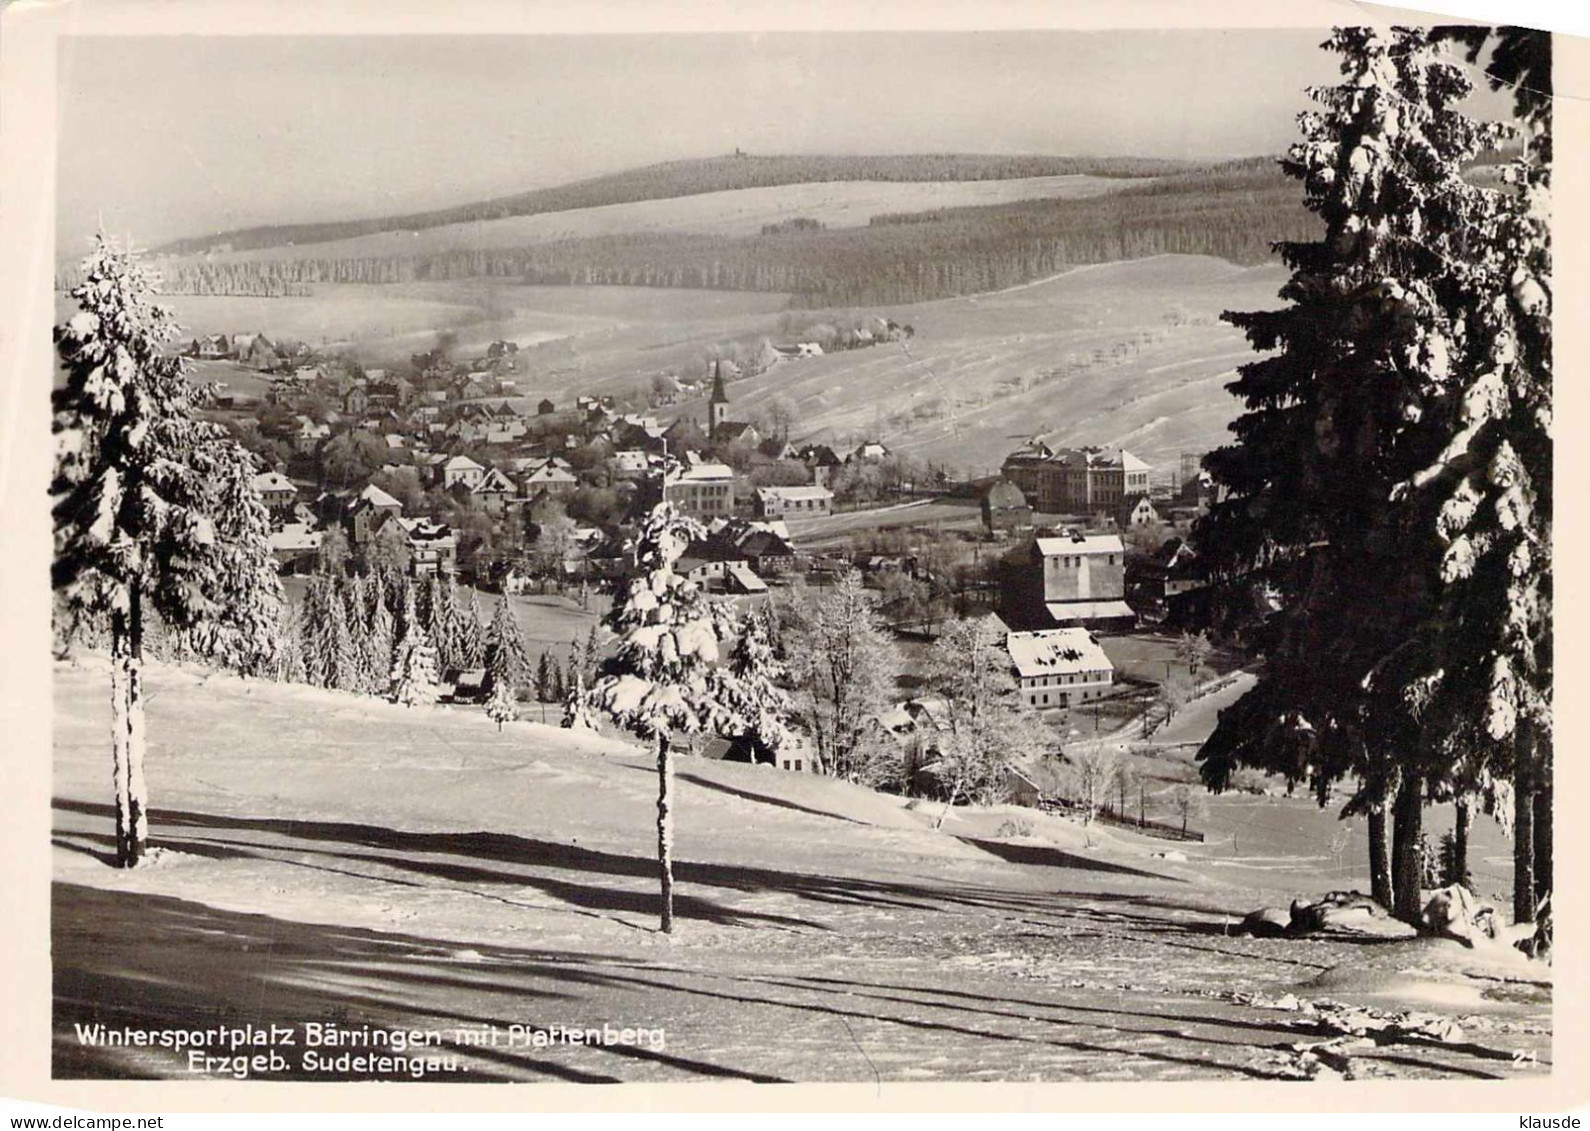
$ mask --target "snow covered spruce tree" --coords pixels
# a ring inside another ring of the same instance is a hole
[[[389,683],[391,701],[410,707],[434,703],[438,696],[438,678],[435,648],[414,607],[416,586],[405,587],[405,603],[402,620],[406,627],[395,652]]]
[[[1466,328],[1460,379],[1440,415],[1450,442],[1403,486],[1409,499],[1436,508],[1435,534],[1441,551],[1439,614],[1434,618],[1417,687],[1428,731],[1467,769],[1467,781],[1488,809],[1508,800],[1498,785],[1511,784],[1515,921],[1531,921],[1552,887],[1552,529],[1552,323],[1550,201],[1552,154],[1551,34],[1527,29],[1452,28],[1440,34],[1467,44],[1471,63],[1490,45],[1487,73],[1494,88],[1510,88],[1525,142],[1521,156],[1504,167],[1505,190],[1483,194],[1470,226],[1477,234],[1457,308]]]
[[[252,481],[257,471],[252,455],[229,440],[200,444],[193,464],[211,490],[214,533],[211,568],[205,574],[204,594],[214,609],[225,612],[200,620],[187,634],[198,653],[246,676],[264,676],[274,669],[283,644],[282,621],[285,598],[276,561],[269,542],[272,527],[269,512]]]
[[[1208,455],[1205,466],[1230,495],[1198,525],[1198,542],[1224,583],[1265,586],[1281,606],[1254,635],[1268,662],[1259,682],[1220,721],[1199,755],[1206,784],[1223,790],[1236,766],[1249,765],[1309,782],[1324,805],[1337,781],[1351,777],[1358,786],[1344,813],[1368,813],[1373,894],[1410,922],[1418,917],[1422,812],[1428,785],[1444,779],[1451,754],[1422,733],[1420,705],[1406,694],[1419,668],[1419,638],[1432,614],[1439,583],[1439,554],[1430,537],[1430,507],[1395,498],[1395,488],[1446,444],[1440,408],[1452,391],[1464,328],[1453,315],[1482,201],[1459,174],[1500,132],[1468,118],[1456,106],[1471,88],[1461,66],[1442,54],[1429,32],[1412,29],[1339,28],[1324,46],[1342,56],[1343,84],[1309,92],[1322,108],[1301,115],[1304,140],[1293,147],[1282,167],[1302,183],[1305,205],[1324,222],[1323,239],[1278,246],[1293,274],[1281,293],[1292,305],[1280,311],[1226,315],[1266,357],[1243,366],[1230,389],[1248,408],[1232,427],[1238,442]],[[1396,816],[1387,850],[1387,808]]]
[[[193,419],[182,359],[167,354],[165,347],[176,332],[170,313],[153,300],[154,278],[130,255],[101,234],[71,294],[80,310],[55,330],[55,344],[67,376],[53,396],[56,467],[51,489],[55,530],[54,584],[70,613],[108,619],[112,662],[112,751],[117,863],[134,867],[146,853],[148,810],[144,765],[146,739],[142,685],[145,636],[157,623],[187,635],[225,661],[256,671],[274,650],[270,638],[248,644],[225,625],[234,611],[249,628],[266,633],[279,622],[279,590],[262,570],[258,500],[244,471],[250,466],[220,426]]]
[[[732,688],[735,709],[744,721],[744,736],[776,757],[789,738],[787,723],[791,710],[790,696],[782,685],[787,677],[787,669],[775,653],[772,641],[771,613],[765,607],[747,611],[740,621],[736,637],[728,658],[729,673],[734,677]]]
[[[471,585],[469,599],[460,613],[459,640],[461,667],[471,670],[485,665],[485,640],[479,600],[479,590]]]
[[[500,733],[505,722],[514,721],[518,718],[516,701],[511,682],[504,680],[493,681],[485,706],[486,714],[497,723]]]
[[[349,613],[343,587],[333,575],[317,574],[312,576],[305,592],[302,621],[306,673],[311,684],[328,689],[351,691],[360,691],[360,662],[363,655],[356,650],[354,638],[347,623]]]
[[[669,934],[673,928],[673,765],[670,743],[671,734],[732,733],[745,723],[732,706],[736,698],[728,670],[718,664],[719,642],[733,627],[725,609],[708,603],[698,584],[673,571],[691,540],[704,536],[700,525],[666,502],[658,504],[643,522],[636,541],[637,573],[605,620],[619,639],[615,653],[607,659],[585,699],[623,728],[655,743],[658,769],[657,839],[661,895],[661,931]]]
[[[506,595],[499,598],[486,632],[484,661],[487,673],[488,690],[500,682],[505,682],[514,695],[525,686],[530,674],[530,662],[517,619],[514,615],[508,599]]]

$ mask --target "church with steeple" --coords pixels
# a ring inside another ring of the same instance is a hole
[[[719,431],[722,425],[730,423],[727,418],[728,406],[728,399],[723,381],[721,361],[714,361],[712,385],[709,401],[708,437],[715,442],[720,439]]]
[[[714,361],[712,369],[712,385],[708,407],[708,439],[714,444],[723,444],[741,441],[754,445],[760,441],[760,437],[753,425],[748,422],[733,420],[728,418],[729,402],[724,383],[722,361]]]

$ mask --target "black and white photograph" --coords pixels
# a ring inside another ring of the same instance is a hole
[[[1489,1085],[1547,1084],[1567,1068],[1554,1043],[1553,230],[1554,115],[1571,38],[1542,29],[1335,4],[1319,22],[1013,27],[695,27],[685,6],[614,6],[600,31],[476,27],[298,26],[65,25],[53,40],[52,196],[27,251],[49,289],[28,307],[49,352],[6,380],[7,427],[48,452],[0,493],[39,517],[25,578],[49,643],[12,650],[41,690],[38,906],[49,1082],[229,1082],[241,1111],[263,1084],[419,1084],[864,1084],[886,1103],[908,1085],[1244,1084],[1305,1110],[1315,1085],[1444,1081],[1480,1111]]]

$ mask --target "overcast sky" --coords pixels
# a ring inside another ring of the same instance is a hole
[[[1135,32],[843,33],[542,37],[85,37],[63,40],[60,60],[59,251],[75,256],[102,215],[108,229],[143,244],[254,224],[345,219],[456,204],[661,160],[725,153],[952,151],[1189,157],[1277,153],[1293,138],[1304,85],[1335,80],[1335,60],[1318,49],[1324,30]]]

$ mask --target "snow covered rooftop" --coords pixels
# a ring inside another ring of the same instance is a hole
[[[1042,537],[1035,539],[1039,550],[1044,557],[1114,553],[1119,554],[1124,553],[1123,543],[1117,534],[1102,535],[1081,535],[1065,537]]]
[[[1113,671],[1113,665],[1095,638],[1085,628],[1063,628],[1028,632],[1013,632],[1007,636],[1006,645],[1017,671],[1023,678],[1096,671]]]
[[[314,529],[303,523],[286,524],[269,535],[269,543],[273,551],[287,552],[317,549],[323,542],[323,532]]]
[[[725,464],[713,462],[701,462],[686,469],[677,474],[674,481],[689,482],[696,482],[732,479],[732,470]]]
[[[1054,621],[1088,620],[1127,618],[1135,618],[1134,612],[1124,600],[1105,600],[1091,601],[1077,601],[1047,602],[1044,607]]]
[[[758,495],[764,499],[793,501],[802,500],[819,500],[832,498],[832,492],[825,487],[808,485],[806,486],[774,486],[759,488]]]
[[[297,491],[290,480],[279,472],[273,470],[257,474],[252,481],[254,487],[260,492]]]
[[[358,495],[358,500],[376,507],[393,507],[401,509],[401,502],[374,484],[370,484]]]

